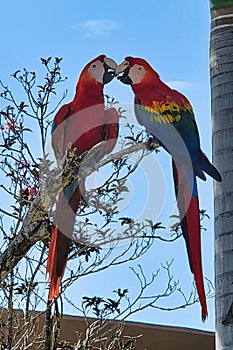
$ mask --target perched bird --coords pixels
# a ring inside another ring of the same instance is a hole
[[[135,114],[139,124],[143,125],[152,136],[172,155],[173,174],[175,190],[181,223],[182,232],[186,243],[191,271],[193,272],[197,290],[202,308],[202,319],[205,320],[208,314],[204,287],[201,254],[201,240],[199,211],[198,194],[196,177],[206,180],[204,172],[211,176],[214,180],[221,181],[221,176],[218,171],[210,162],[200,148],[200,141],[192,107],[186,97],[177,91],[172,89],[162,82],[157,72],[143,58],[126,57],[124,61],[118,66],[115,73],[122,83],[131,85],[135,97],[134,101],[135,105]]]
[[[69,145],[73,148],[77,149],[77,155],[81,156],[98,144],[104,140],[98,159],[99,160],[107,153],[111,152],[115,145],[118,134],[118,112],[113,108],[105,109],[103,89],[105,84],[109,83],[113,79],[115,70],[117,66],[115,62],[104,55],[100,55],[88,63],[84,68],[79,77],[76,89],[76,93],[73,101],[67,104],[63,105],[55,116],[52,128],[52,145],[55,156],[58,162],[63,158]],[[60,282],[64,272],[71,245],[77,210],[78,210],[84,189],[84,184],[76,180],[67,186],[60,192],[55,214],[47,262],[47,272],[49,276],[50,283],[49,300],[59,296]]]

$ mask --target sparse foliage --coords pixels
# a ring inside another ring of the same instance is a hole
[[[148,307],[167,310],[185,307],[198,301],[195,291],[187,298],[173,277],[170,263],[166,263],[149,277],[145,276],[141,265],[135,266],[137,260],[149,251],[154,241],[159,240],[172,242],[181,236],[179,224],[175,225],[171,236],[163,235],[164,225],[154,222],[149,218],[140,222],[135,218],[120,215],[119,205],[128,190],[128,179],[137,169],[141,161],[150,153],[158,150],[158,144],[144,132],[138,132],[132,125],[126,124],[125,128],[127,134],[119,138],[117,151],[95,164],[93,161],[99,149],[95,148],[80,158],[74,150],[68,149],[64,161],[57,168],[46,150],[46,144],[49,140],[51,123],[55,113],[66,97],[67,91],[60,98],[56,96],[57,87],[67,79],[62,77],[60,65],[61,58],[50,58],[40,60],[45,69],[45,78],[41,81],[35,72],[24,69],[15,71],[12,75],[24,92],[24,100],[18,100],[16,95],[4,83],[0,82],[2,90],[0,94],[0,123],[1,127],[0,144],[0,171],[1,175],[0,196],[5,199],[0,208],[1,255],[0,260],[0,271],[2,318],[1,327],[6,335],[0,337],[1,349],[30,349],[33,345],[38,349],[67,349],[86,350],[95,349],[108,350],[112,349],[123,350],[134,350],[137,337],[127,337],[124,333],[124,322],[131,315]],[[87,189],[79,211],[74,233],[74,242],[70,252],[68,267],[62,283],[61,297],[52,303],[47,303],[47,286],[45,282],[45,266],[50,235],[52,226],[54,206],[58,192],[68,183],[78,177],[85,177],[106,166],[109,170],[98,187]],[[67,288],[82,277],[121,265],[126,263],[134,263],[130,270],[138,282],[138,292],[134,293],[121,285],[115,292],[113,297],[84,296],[78,307],[66,294]],[[87,321],[86,334],[79,337],[74,345],[58,341],[62,316],[63,302],[69,302]],[[181,296],[180,305],[170,308],[159,305],[159,301],[176,293]],[[161,272],[165,272],[166,280],[164,287],[158,294],[151,293],[152,287],[155,291],[155,282]],[[106,96],[107,107],[114,105],[123,119],[125,112],[113,98]],[[74,170],[78,165],[81,170],[77,176]],[[132,162],[131,155],[136,153],[138,158]],[[90,321],[88,317],[95,315],[96,321]],[[102,244],[107,245],[107,249],[102,249]],[[41,318],[45,326],[41,327]],[[6,315],[4,309],[8,310]]]

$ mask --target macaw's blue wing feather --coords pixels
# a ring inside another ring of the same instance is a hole
[[[210,164],[210,162],[205,154],[201,151],[200,168],[210,176],[217,181],[220,182],[222,181],[222,178],[219,172],[211,162]]]
[[[158,102],[153,101],[152,106],[146,106],[141,103],[140,99],[137,99],[135,106],[135,114],[140,124],[145,126],[148,132],[152,134],[157,140],[172,156],[178,160],[190,158],[195,175],[205,181],[206,179],[205,172],[216,180],[221,182],[221,176],[217,169],[211,164],[205,154],[201,151],[199,133],[191,106],[181,107],[174,103],[168,103],[158,106]]]

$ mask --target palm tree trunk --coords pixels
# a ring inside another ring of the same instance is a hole
[[[222,174],[223,180],[221,183],[216,183],[214,188],[215,194],[215,261],[216,309],[216,350],[233,350],[233,0],[230,1],[232,7],[223,6],[224,1],[212,0],[210,47],[210,68],[211,90],[212,123],[213,135],[213,158],[214,163]],[[229,0],[224,4],[229,4]]]

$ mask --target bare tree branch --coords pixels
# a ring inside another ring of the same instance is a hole
[[[18,235],[13,239],[5,251],[0,255],[0,283],[4,280],[9,273],[37,241],[43,240],[49,236],[50,232],[51,224],[46,220],[48,212],[55,201],[57,195],[71,180],[74,177],[73,170],[78,165],[74,161],[75,153],[68,149],[67,154],[63,163],[65,163],[65,168],[61,165],[60,167],[48,172],[39,192],[31,204],[29,209]],[[89,175],[100,168],[116,159],[120,159],[126,155],[146,149],[149,145],[146,143],[142,143],[136,144],[109,156],[95,165],[94,159],[96,159],[96,153],[99,152],[99,148],[104,146],[102,142],[87,153],[81,163],[81,175],[77,175],[76,178],[85,177]]]

